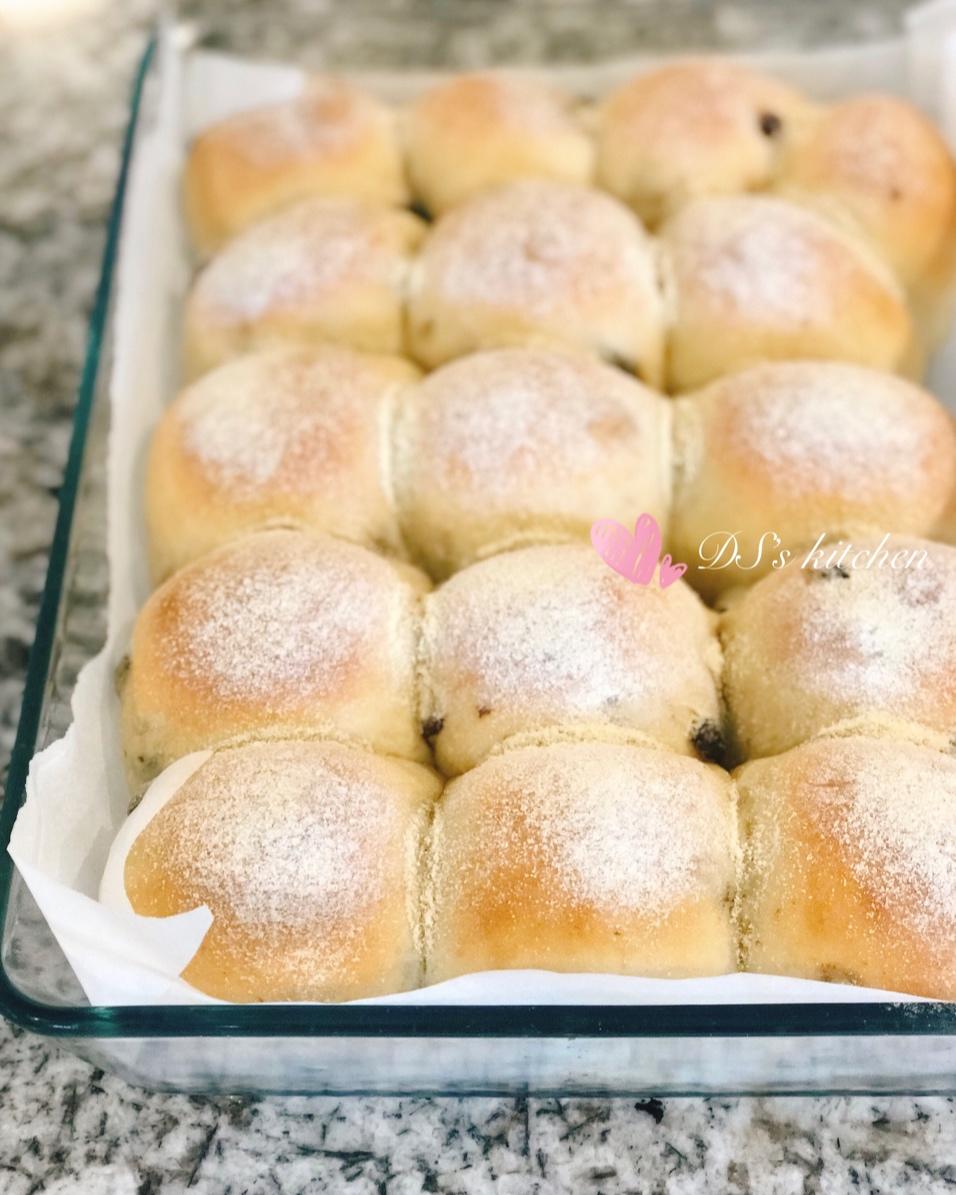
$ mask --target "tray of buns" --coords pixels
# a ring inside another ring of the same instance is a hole
[[[956,419],[944,400],[956,379],[956,163],[948,146],[947,5],[922,16],[935,37],[764,63],[705,57],[575,68],[362,77],[303,72],[200,51],[173,27],[144,60],[108,248],[44,614],[5,814],[3,1003],[8,1014],[143,1082],[199,1090],[554,1090],[951,1089],[956,1065],[956,487]],[[82,519],[96,489],[105,508],[106,644],[78,677],[67,734],[56,680],[83,561]]]

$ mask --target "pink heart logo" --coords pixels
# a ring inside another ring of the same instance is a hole
[[[593,524],[590,531],[591,542],[598,554],[613,570],[634,583],[647,585],[652,579],[661,550],[661,532],[656,520],[648,514],[642,514],[636,521],[633,533],[614,519],[600,519]]]
[[[662,541],[659,525],[652,515],[646,514],[639,515],[632,532],[619,522],[611,518],[597,520],[590,529],[591,543],[604,562],[616,572],[633,583],[648,585],[651,581],[660,558],[660,586],[664,590],[685,574],[688,566],[684,563],[674,563],[669,553],[660,557]]]
[[[686,563],[673,563],[670,554],[665,554],[660,561],[660,585],[662,589],[665,589],[683,576],[686,572],[688,567]]]

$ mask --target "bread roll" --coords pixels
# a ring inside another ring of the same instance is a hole
[[[724,689],[735,742],[744,758],[780,753],[836,724],[859,721],[894,725],[902,734],[908,724],[920,725],[949,739],[956,737],[956,549],[925,541],[894,538],[859,541],[839,564],[820,559],[807,568],[799,560],[753,587],[724,617],[722,631],[725,652]]]
[[[410,212],[390,209],[348,197],[306,199],[251,227],[232,240],[198,275],[187,299],[185,313],[185,354],[187,371],[192,377],[246,351],[286,344],[311,345],[326,340],[373,352],[396,353],[402,348],[403,292],[411,255],[420,240],[424,224]]]
[[[293,201],[316,195],[346,195],[385,204],[405,204],[408,198],[394,114],[368,94],[340,78],[314,76],[295,98],[238,113],[205,129],[192,143],[185,165],[184,196],[187,219],[194,244],[204,256],[220,249],[225,241],[249,225]]]
[[[734,63],[714,60],[676,62],[634,79],[613,92],[602,105],[599,124],[597,168],[599,183],[633,207],[644,221],[653,227],[695,197],[761,190],[771,183],[787,146],[814,115],[814,108],[805,98],[781,82]]]
[[[393,403],[418,372],[401,358],[360,354],[334,345],[310,349],[278,349],[240,357],[211,372],[186,389],[164,413],[153,434],[147,465],[146,512],[153,575],[158,581],[191,560],[246,531],[279,524],[330,532],[393,555],[400,551],[398,527],[390,496],[383,450]]]
[[[948,1000],[956,999],[956,758],[908,742],[862,737],[815,740],[783,755],[745,765],[737,775],[745,842],[741,900],[746,967],[753,971],[843,982]]]
[[[587,538],[591,524],[601,517],[615,517],[630,525],[644,511],[665,523],[670,502],[669,404],[620,371],[583,356],[529,349],[507,349],[473,355],[433,373],[407,395],[398,417],[395,439],[395,486],[403,532],[410,547],[434,576],[445,576],[484,555],[522,544]]]
[[[432,982],[482,970],[539,968],[560,972],[603,972],[673,978],[717,974],[735,969],[735,947],[730,915],[735,869],[734,813],[729,779],[718,768],[660,750],[599,743],[565,743],[504,752],[449,784],[438,807],[431,852],[431,882],[426,923],[426,977]]]
[[[148,599],[134,626],[128,665],[121,677],[123,742],[133,793],[172,761],[192,751],[264,737],[320,736],[355,739],[382,752],[420,759],[428,758],[415,715],[414,673],[420,597],[428,585],[418,570],[388,561],[360,547],[329,537],[288,530],[259,532],[230,543],[180,570]]]
[[[407,120],[406,141],[408,171],[414,193],[435,216],[492,185],[538,176],[573,183],[589,183],[593,167],[593,145],[577,120],[572,97],[545,83],[487,72],[457,76],[426,91],[411,108]]]
[[[419,916],[420,888],[419,861],[432,803],[440,787],[435,775],[423,767],[330,742],[274,741],[191,755],[175,764],[155,782],[114,843],[101,885],[101,898],[108,906],[150,917],[167,917],[206,905],[214,920],[197,952],[181,975],[207,995],[235,1002],[291,1000],[341,1001],[402,991],[420,986],[422,969]]]
[[[716,378],[766,360],[797,359],[844,360],[896,372],[918,373],[921,357],[903,292],[885,265],[860,240],[809,210],[770,196],[738,196],[699,200],[687,206],[663,228],[662,236],[675,308],[668,349],[668,389],[681,391],[700,386]]]
[[[777,187],[800,202],[814,203],[826,216],[845,221],[862,232],[889,263],[912,297],[923,332],[932,329],[931,341],[945,328],[956,260],[956,166],[938,130],[914,106],[897,97],[876,94],[853,97],[830,108],[808,136],[789,152]]]
[[[770,363],[725,378],[674,404],[676,476],[669,547],[675,559],[689,563],[688,579],[708,597],[736,584],[749,584],[770,572],[782,549],[795,554],[813,545],[819,536],[856,538],[888,531],[928,535],[943,513],[956,468],[956,434],[949,414],[930,394],[906,381],[874,370],[833,362]]]
[[[942,514],[933,531],[932,537],[950,545],[956,546],[956,471],[954,471],[951,481],[948,499]],[[951,426],[956,434],[956,419]]]
[[[513,736],[546,742],[567,733],[577,736],[649,737],[680,753],[716,753],[721,743],[721,716],[717,687],[721,659],[711,614],[683,581],[662,589],[656,579],[649,585],[634,584],[610,569],[588,544],[526,548],[490,558],[459,573],[425,601],[423,716],[440,769],[454,775],[478,764],[494,747]]]
[[[635,217],[612,197],[584,187],[550,181],[525,180],[487,190],[444,215],[427,237],[411,282],[408,327],[411,355],[429,369],[478,349],[527,344],[564,345],[585,349],[625,367],[653,386],[661,380],[663,353],[663,310],[657,282],[655,246]]]

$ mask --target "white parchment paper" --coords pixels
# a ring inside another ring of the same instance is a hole
[[[190,271],[179,205],[179,179],[185,144],[200,128],[231,113],[297,93],[304,79],[299,70],[188,50],[185,32],[173,29],[162,40],[156,108],[137,144],[126,204],[119,266],[108,468],[108,544],[110,579],[107,644],[82,671],[73,698],[74,722],[65,736],[34,758],[9,850],[92,1004],[214,1003],[178,978],[211,923],[206,908],[163,920],[105,908],[95,897],[110,845],[124,820],[128,799],[121,761],[118,702],[113,685],[113,672],[124,654],[136,612],[149,593],[142,502],[142,466],[150,431],[177,387],[182,300]],[[848,986],[752,975],[732,975],[706,980],[653,980],[616,976],[514,971],[468,976],[416,992],[378,999],[374,1003],[554,1003],[649,1004],[866,1001],[909,998]],[[754,60],[824,99],[876,88],[909,96],[926,109],[956,145],[956,0],[939,0],[911,12],[905,33],[892,42],[804,54],[770,55]],[[561,68],[549,74],[584,93],[595,94],[660,60],[632,59],[593,67]],[[360,74],[356,77],[387,99],[405,100],[436,76]],[[956,333],[935,361],[929,384],[951,406],[956,395]]]

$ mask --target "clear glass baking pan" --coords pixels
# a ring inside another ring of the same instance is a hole
[[[77,673],[105,639],[106,579],[104,497],[113,282],[129,164],[140,128],[147,120],[155,44],[151,42],[140,64],[97,294],[47,578],[0,825],[0,1012],[27,1029],[56,1038],[80,1056],[143,1086],[198,1092],[293,1093],[593,1093],[683,1095],[725,1093],[956,1092],[956,1004],[854,1004],[663,1006],[235,1006],[91,1007],[5,850],[33,754],[64,733],[70,721],[70,698]]]

